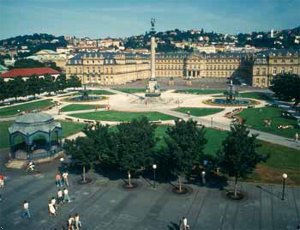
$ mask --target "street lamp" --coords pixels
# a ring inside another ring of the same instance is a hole
[[[154,183],[153,184],[153,188],[157,187],[155,186],[156,180],[156,173],[157,165],[155,164],[152,165],[153,171],[153,179]]]
[[[213,117],[211,117],[211,127],[213,127]]]
[[[286,180],[288,176],[286,173],[283,173],[282,175],[283,181],[282,196],[282,198],[280,199],[284,200],[285,196],[285,188]]]

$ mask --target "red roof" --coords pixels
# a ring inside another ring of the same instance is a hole
[[[1,77],[4,78],[22,77],[28,77],[34,75],[40,76],[43,75],[49,74],[51,75],[56,74],[60,74],[60,72],[51,68],[47,67],[40,67],[38,68],[23,68],[13,69],[9,71],[2,74]]]

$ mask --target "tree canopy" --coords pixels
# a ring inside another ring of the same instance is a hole
[[[281,99],[284,100],[294,100],[294,106],[298,105],[300,101],[300,76],[295,74],[286,73],[284,74],[280,74],[275,76],[271,83],[270,89]]]

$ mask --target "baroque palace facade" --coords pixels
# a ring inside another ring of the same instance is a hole
[[[175,77],[187,79],[206,78],[226,78],[238,76],[246,81],[256,87],[268,87],[273,76],[279,73],[288,72],[300,74],[299,57],[299,51],[276,50],[278,51],[267,51],[255,54],[237,53],[225,53],[205,54],[197,52],[190,53],[186,52],[162,53],[156,54],[155,68],[156,77]],[[81,80],[83,84],[89,84],[110,85],[123,84],[140,79],[145,79],[150,78],[150,55],[144,54],[118,53],[106,52],[88,52],[78,54],[68,61],[66,68],[66,73],[67,77],[77,75]]]
[[[270,86],[271,81],[276,74],[289,73],[296,74],[300,75],[300,50],[272,50],[268,51],[261,52],[256,54],[253,65],[252,86],[257,87],[265,88]]]

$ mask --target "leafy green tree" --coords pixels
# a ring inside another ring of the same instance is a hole
[[[95,124],[91,125],[87,125],[83,130],[87,137],[93,140],[95,147],[98,160],[102,163],[116,164],[115,159],[113,152],[113,151],[115,144],[112,133],[109,129],[109,125],[102,125],[98,122]]]
[[[39,78],[38,76],[34,75],[30,77],[29,77],[25,84],[26,88],[27,95],[31,95],[30,94],[34,95],[35,98],[36,94],[40,94],[41,92],[42,86],[42,82]]]
[[[22,60],[17,60],[15,63],[13,68],[15,69],[16,68],[30,68],[38,67],[42,67],[46,66],[42,63],[38,61],[31,59],[20,59]]]
[[[0,77],[0,101],[1,101],[7,98],[7,84],[4,80],[4,79]]]
[[[204,147],[207,141],[205,137],[204,127],[201,128],[197,127],[197,122],[190,119],[191,120],[185,121],[180,119],[175,121],[175,126],[169,127],[166,133],[168,135],[165,139],[166,144],[166,148],[163,153],[163,157],[167,159],[168,166],[173,174],[178,176],[178,183],[179,191],[182,192],[182,186],[181,177],[185,176],[190,174],[194,166],[200,165],[203,161],[205,157],[204,152],[203,154]]]
[[[230,132],[222,144],[222,149],[218,151],[217,155],[218,159],[218,164],[220,167],[222,172],[227,174],[235,179],[234,184],[234,196],[237,197],[237,183],[239,178],[244,178],[251,173],[252,173],[256,166],[259,162],[266,161],[268,156],[261,154],[257,152],[257,147],[261,146],[257,142],[257,135],[249,135],[249,131],[243,122],[242,124],[232,124],[231,127]]]
[[[88,168],[92,168],[94,163],[97,159],[97,156],[95,147],[95,143],[93,139],[86,137],[78,137],[74,140],[66,140],[64,145],[64,149],[66,154],[71,156],[73,161],[78,161],[81,166],[82,166],[83,176],[83,182],[86,182],[86,169]]]
[[[10,85],[9,87],[10,91],[10,95],[13,95],[15,98],[16,101],[18,97],[24,96],[26,95],[26,91],[24,85],[25,87],[25,82],[21,77],[17,77],[15,78],[14,79],[9,81],[8,84]]]
[[[280,74],[275,76],[271,83],[270,89],[281,99],[286,100],[294,100],[294,106],[298,105],[300,101],[300,76],[295,74],[286,73],[284,74]]]
[[[48,74],[44,76],[44,79],[40,79],[42,82],[43,87],[43,91],[47,92],[49,96],[51,92],[55,92],[56,90],[56,85],[54,83],[53,77],[50,75]]]
[[[129,123],[122,123],[117,126],[117,131],[115,135],[115,146],[116,158],[118,163],[121,168],[128,173],[128,186],[132,186],[131,181],[131,173],[135,173],[137,170],[142,169],[152,161],[152,159],[155,143],[155,138],[154,133],[155,129],[155,125],[151,124],[146,117],[142,117],[140,120],[134,119]]]
[[[55,86],[58,91],[61,91],[65,89],[66,87],[67,89],[67,83],[66,76],[65,74],[61,74],[56,78],[55,85],[57,86]]]
[[[82,84],[81,83],[80,79],[76,76],[72,75],[68,80],[67,78],[67,87],[71,87],[75,88],[77,87],[81,87]]]

